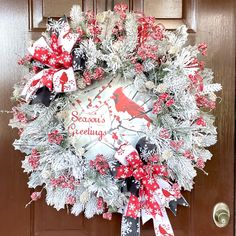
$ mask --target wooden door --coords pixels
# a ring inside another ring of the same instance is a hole
[[[188,24],[190,35],[189,39],[191,43],[206,42],[209,46],[209,51],[207,59],[207,66],[212,67],[215,73],[215,80],[223,85],[222,100],[216,110],[219,142],[211,149],[214,155],[213,160],[208,163],[206,167],[209,177],[202,173],[198,173],[194,190],[191,194],[187,193],[185,195],[191,206],[190,208],[179,208],[177,217],[169,216],[177,236],[200,236],[211,235],[218,236],[222,235],[234,236],[234,138],[235,72],[235,0],[224,1],[218,0],[175,0],[171,1],[167,0],[127,0],[130,10],[143,11],[147,14],[154,15],[169,28],[174,28],[183,23]],[[29,191],[27,187],[27,176],[22,173],[21,166],[22,154],[13,150],[12,143],[17,133],[7,126],[10,115],[2,113],[1,117],[0,134],[1,139],[0,146],[0,194],[0,235],[5,236],[81,236],[85,235],[90,236],[114,236],[120,234],[120,216],[113,217],[112,221],[105,221],[100,216],[87,221],[83,216],[77,217],[69,215],[64,211],[58,212],[45,204],[43,199],[25,209],[25,205],[29,200]],[[16,63],[18,55],[24,55],[27,47],[27,40],[37,38],[45,23],[47,16],[58,16],[69,9],[73,3],[81,3],[84,10],[92,9],[99,11],[110,9],[118,1],[98,0],[71,1],[55,0],[0,0],[0,106],[1,110],[11,110],[10,98],[13,84],[24,74]],[[224,228],[217,228],[213,222],[212,217],[213,206],[219,202],[224,202],[229,205],[231,212],[230,224]],[[154,235],[151,221],[142,228],[142,236]]]

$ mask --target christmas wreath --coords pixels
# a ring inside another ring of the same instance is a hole
[[[156,235],[174,235],[165,209],[169,208],[176,215],[178,205],[189,206],[180,191],[192,189],[197,169],[203,170],[206,161],[213,156],[206,148],[216,143],[216,129],[213,123],[215,118],[209,112],[215,108],[217,98],[215,92],[221,90],[221,84],[213,83],[213,71],[204,67],[204,62],[198,58],[206,55],[207,47],[205,43],[194,46],[185,46],[187,39],[187,28],[183,25],[175,31],[165,30],[164,26],[156,23],[155,18],[132,12],[127,12],[127,5],[119,4],[114,7],[114,11],[107,11],[95,15],[89,11],[84,14],[79,6],[73,6],[69,20],[65,15],[57,21],[53,19],[48,20],[47,29],[37,41],[29,43],[28,54],[17,62],[30,70],[14,87],[13,97],[18,103],[13,109],[13,117],[10,121],[10,125],[19,129],[19,139],[14,141],[14,147],[27,155],[21,165],[29,177],[28,187],[36,189],[32,192],[30,203],[40,198],[44,189],[46,193],[46,203],[58,210],[66,208],[74,215],[79,215],[82,211],[88,219],[97,214],[102,214],[104,218],[111,219],[113,213],[122,213],[121,235],[140,235],[139,219],[144,223],[152,218]]]

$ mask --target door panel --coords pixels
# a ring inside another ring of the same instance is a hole
[[[82,9],[86,11],[91,10],[95,12],[95,13],[111,9],[113,9],[114,5],[120,2],[125,2],[128,6],[130,11],[144,12],[147,15],[151,15],[156,17],[157,21],[165,25],[169,29],[175,29],[179,26],[183,24],[187,24],[190,31],[194,31],[196,27],[196,0],[186,1],[188,0],[178,0],[172,1],[160,0],[156,1],[146,0],[126,0],[122,1],[118,0],[111,1],[105,0],[86,1],[80,0],[72,0],[68,1],[64,0],[57,1],[59,0],[28,0],[29,12],[29,25],[30,31],[34,32],[43,31],[46,25],[47,17],[61,17],[64,13],[68,15],[70,9],[73,4],[77,4],[81,5]]]
[[[192,207],[193,208],[192,219],[194,232],[199,232],[199,235],[204,235],[204,232],[209,232],[209,235],[233,235],[234,227],[234,218],[231,218],[230,225],[222,229],[217,228],[212,221],[212,210],[215,204],[222,201],[228,204],[230,207],[232,215],[234,215],[234,186],[233,182],[234,176],[234,139],[235,131],[234,127],[235,117],[234,113],[235,101],[235,11],[235,1],[207,1],[201,0],[198,4],[197,29],[196,36],[196,42],[205,41],[209,46],[209,50],[206,65],[213,69],[215,76],[215,81],[220,82],[223,87],[223,91],[219,96],[223,99],[218,105],[215,113],[216,117],[216,122],[218,129],[218,143],[210,149],[214,155],[212,161],[208,162],[205,170],[209,173],[208,177],[201,173],[196,179],[196,183],[193,196]],[[206,223],[198,223],[199,218]]]
[[[75,4],[81,4],[81,1],[75,0],[66,0],[68,1],[60,0],[43,0],[42,3],[43,9],[42,7],[43,17],[56,17],[59,15],[64,15],[64,14],[68,15],[72,6]]]
[[[17,135],[15,131],[11,132],[8,126],[9,114],[0,114],[0,121],[0,186],[1,186],[0,193],[0,235],[13,236],[13,235],[26,236],[30,235],[30,209],[25,209],[25,203],[28,201],[29,193],[26,182],[27,180],[26,176],[22,174],[21,165],[21,154],[13,150],[11,144],[16,136]],[[1,18],[0,23],[0,86],[0,110],[11,110],[11,105],[10,98],[11,96],[13,84],[17,82],[18,78],[23,75],[16,62],[19,54],[24,54],[26,49],[25,45],[25,41],[27,38],[27,27],[28,23],[27,14],[27,2],[14,0],[12,1],[4,1],[0,0],[0,14]]]
[[[194,189],[191,193],[183,193],[190,204],[190,208],[179,207],[177,217],[169,214],[176,236],[200,236],[211,235],[218,236],[223,235],[234,236],[234,220],[232,215],[230,223],[226,228],[220,229],[215,226],[212,219],[212,213],[215,203],[223,201],[230,206],[231,212],[234,216],[234,127],[235,81],[235,43],[234,0],[223,1],[217,0],[181,0],[170,1],[158,0],[154,1],[144,0],[126,0],[130,10],[142,12],[153,15],[169,29],[175,29],[178,25],[186,23],[190,29],[189,43],[207,42],[209,49],[206,65],[212,68],[215,73],[215,81],[223,84],[223,92],[219,95],[222,99],[215,112],[218,131],[218,143],[211,150],[215,156],[207,165],[205,170],[209,173],[208,177],[203,172],[198,173]],[[110,222],[98,217],[88,220],[82,216],[78,217],[67,214],[66,210],[58,212],[54,209],[46,205],[43,198],[25,209],[25,205],[29,200],[30,193],[27,187],[27,176],[22,173],[21,166],[22,155],[18,152],[14,151],[11,145],[17,134],[7,126],[9,114],[0,115],[1,122],[0,131],[1,140],[0,145],[0,171],[1,175],[0,214],[1,223],[0,235],[9,236],[79,236],[95,236],[99,235],[110,236],[120,235],[120,216],[116,214]],[[0,37],[0,50],[1,54],[0,61],[0,96],[1,102],[0,109],[11,110],[10,98],[13,84],[25,73],[16,64],[18,55],[24,55],[27,47],[26,40],[37,39],[45,26],[47,16],[59,17],[63,12],[67,12],[74,2],[81,4],[83,9],[90,9],[98,12],[113,8],[114,4],[122,1],[102,0],[53,1],[41,0],[0,0],[0,14],[1,18],[0,25],[1,32]],[[142,227],[142,236],[154,235],[152,222],[149,222]],[[61,2],[55,8],[53,2]]]
[[[181,19],[182,17],[182,7],[183,1],[181,0],[162,0],[158,1],[146,0],[144,2],[144,10],[145,14],[155,16],[159,18],[177,18]]]

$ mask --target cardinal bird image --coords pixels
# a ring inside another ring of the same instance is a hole
[[[159,230],[161,234],[161,235],[166,236],[173,236],[171,234],[167,233],[167,232],[160,224],[159,226]]]
[[[124,88],[120,87],[113,92],[113,96],[111,97],[114,101],[117,112],[126,112],[131,116],[137,118],[142,118],[148,121],[148,127],[152,121],[147,115],[144,110],[144,108],[136,103],[130,99],[124,94],[123,89]]]
[[[68,77],[66,73],[64,72],[63,72],[60,78],[60,83],[62,87],[61,91],[64,92],[64,89],[65,85],[68,81]]]

